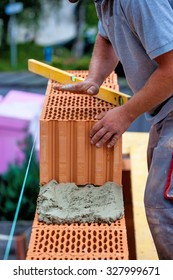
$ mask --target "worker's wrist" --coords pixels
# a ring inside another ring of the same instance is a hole
[[[100,88],[100,86],[101,86],[103,82],[101,80],[94,77],[92,77],[88,76],[85,80],[87,82],[91,83],[97,87]]]

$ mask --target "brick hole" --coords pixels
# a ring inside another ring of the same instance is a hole
[[[45,246],[43,250],[45,254],[46,251],[47,253],[47,248]]]
[[[96,237],[94,237],[93,240],[94,243],[98,242],[97,241]]]
[[[111,246],[109,250],[111,254],[112,252],[113,254],[113,248]]]
[[[55,247],[54,250],[55,254],[56,253],[58,252],[58,248]]]
[[[116,236],[115,241],[115,243],[118,243],[118,238]]]
[[[44,244],[46,246],[50,243],[46,240]]]
[[[75,245],[73,243],[71,246],[72,253],[74,251],[75,247]]]
[[[99,232],[98,238],[101,239],[102,239],[102,236]]]
[[[89,241],[91,238],[91,234],[89,232],[88,237]]]
[[[50,249],[52,252],[53,246],[53,244],[50,244]]]
[[[44,230],[41,230],[41,236],[44,236]],[[37,232],[36,237],[38,234]],[[37,231],[38,233],[38,230]]]
[[[70,239],[70,234],[68,233],[66,238],[69,239]]]
[[[102,247],[99,247],[98,251],[100,252],[98,253],[102,253],[103,250]]]
[[[107,237],[105,237],[103,241],[105,244],[107,241]]]
[[[54,243],[54,240],[51,236],[50,238],[50,242],[53,243]]]
[[[40,242],[42,242],[44,239],[42,236],[39,241]]]
[[[81,239],[81,235],[79,233],[77,236],[78,239]]]
[[[75,238],[73,236],[72,241],[72,243],[75,243]]]
[[[61,243],[64,243],[65,239],[63,236],[61,239]]]
[[[102,245],[102,242],[100,241],[99,240],[98,244],[101,248]]]
[[[47,239],[49,239],[49,234],[47,233],[45,237]]]
[[[87,248],[87,252],[90,253],[91,252],[91,248]]]
[[[86,242],[86,238],[84,236],[82,239],[83,244],[84,243]]]
[[[110,241],[113,237],[111,233],[110,232],[109,236]]]
[[[118,244],[115,244],[115,250],[118,250]]]
[[[58,232],[56,235],[56,239],[59,239],[60,236]]]

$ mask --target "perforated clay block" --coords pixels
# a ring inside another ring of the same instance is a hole
[[[101,224],[95,223],[72,224],[70,225],[65,224],[63,225],[57,225],[53,224],[47,225],[38,221],[37,213],[36,213],[32,229],[31,237],[28,250],[26,259],[29,260],[128,260],[128,248],[126,234],[126,229],[124,216],[122,219],[110,224],[110,225],[102,223]]]
[[[112,105],[107,102],[99,100],[95,96],[78,94],[58,91],[53,89],[55,82],[49,81],[40,121],[40,182],[42,185],[54,179],[58,182],[74,182],[78,185],[92,184],[101,185],[108,181],[116,182],[117,184],[121,184],[122,162],[122,146],[121,139],[119,140],[114,148],[108,149],[106,145],[99,149],[90,143],[90,132],[91,128],[96,122],[96,115],[104,111],[111,109]],[[111,75],[104,84],[108,86],[115,87],[113,81],[116,80],[116,75]],[[81,73],[77,71],[73,74],[84,77],[87,73],[86,71]]]

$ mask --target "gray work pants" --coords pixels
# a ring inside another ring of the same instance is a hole
[[[155,125],[151,128],[149,141],[148,146],[148,166],[149,172],[147,181],[146,186],[144,200],[145,208],[147,219],[151,232],[156,248],[158,255],[159,259],[164,260],[173,260],[173,174],[171,170],[171,163],[173,163],[173,111],[167,115],[167,117]],[[168,188],[170,196],[169,199],[164,197],[165,188]]]

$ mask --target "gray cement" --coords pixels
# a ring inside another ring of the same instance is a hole
[[[117,185],[113,182],[107,182],[102,186],[96,187],[92,185],[81,186],[77,186],[73,183],[62,183],[58,184],[54,179],[47,184],[40,187],[40,192],[38,198],[37,205],[38,215],[39,221],[42,221],[48,224],[61,224],[68,223],[66,224],[77,223],[90,223],[94,222],[101,223],[110,223],[122,218],[124,213],[124,209],[122,191],[122,187]]]

